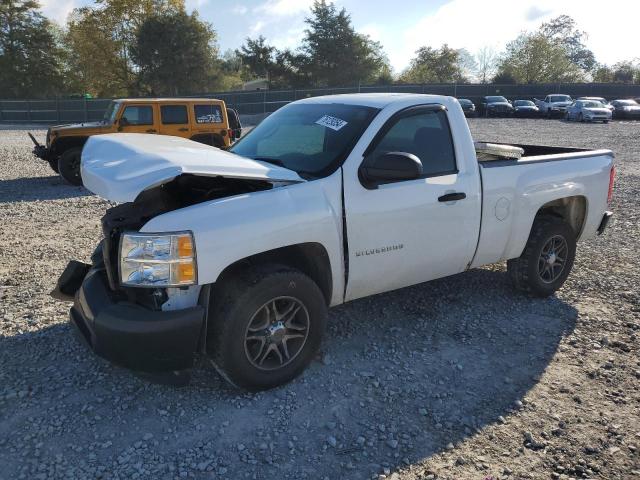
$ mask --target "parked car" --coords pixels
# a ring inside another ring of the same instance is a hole
[[[476,115],[476,108],[474,104],[471,100],[467,99],[458,99],[458,103],[459,102],[466,117],[475,117]]]
[[[256,391],[281,385],[299,375],[317,354],[327,321],[327,307],[503,261],[515,288],[545,298],[561,287],[572,269],[577,242],[591,238],[607,227],[614,175],[612,151],[531,145],[480,147],[484,160],[478,159],[461,106],[452,97],[411,94],[355,94],[309,98],[291,103],[274,112],[227,152],[177,137],[156,137],[139,134],[109,134],[90,137],[82,154],[82,174],[86,187],[103,198],[122,203],[107,210],[102,220],[103,238],[92,257],[92,265],[71,261],[61,276],[53,296],[75,301],[70,311],[71,321],[96,353],[120,365],[144,372],[179,371],[192,367],[196,354],[207,354],[225,378],[237,386]],[[500,156],[502,151],[517,151],[522,160]]]
[[[566,120],[574,120],[582,122],[589,122],[600,121],[607,123],[611,119],[612,115],[611,111],[600,102],[588,100],[576,100],[567,110],[565,116]]]
[[[29,134],[35,145],[33,152],[36,156],[48,162],[52,169],[73,185],[81,185],[80,157],[83,146],[91,136],[117,132],[145,133],[178,136],[221,148],[228,148],[235,137],[241,135],[241,126],[238,118],[236,123],[223,101],[214,99],[195,99],[178,98],[174,99],[122,99],[111,101],[101,121],[76,124],[52,126],[48,129],[44,146],[40,144],[33,135]],[[230,118],[234,123],[230,125]]]
[[[610,102],[614,109],[613,114],[613,118],[628,119],[640,119],[640,105],[637,101],[630,99],[621,99]]]
[[[514,116],[519,117],[535,117],[539,115],[539,108],[532,101],[528,100],[516,100],[513,102],[514,112]]]
[[[546,96],[544,100],[540,100],[534,97],[534,103],[539,109],[540,113],[545,115],[549,118],[556,116],[564,116],[568,107],[573,103],[573,99],[569,95],[561,94],[551,94]]]
[[[580,97],[576,100],[589,100],[599,102],[601,103],[607,108],[613,112],[614,108],[604,97]]]
[[[481,107],[482,113],[486,116],[510,116],[513,114],[514,110],[509,100],[502,96],[484,96],[481,101]]]

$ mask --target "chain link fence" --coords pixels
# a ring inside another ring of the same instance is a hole
[[[563,93],[574,97],[585,96],[601,96],[610,100],[618,98],[640,98],[640,85],[630,84],[606,84],[598,83],[560,84],[553,84],[509,85],[487,84],[436,84],[364,86],[329,88],[219,92],[200,95],[196,97],[217,98],[225,101],[228,106],[237,110],[242,115],[254,115],[271,113],[290,102],[309,97],[336,94],[381,92],[422,93],[454,96],[460,98],[467,98],[477,103],[484,95],[502,95],[512,100],[542,98],[551,93]],[[61,98],[42,100],[0,100],[0,122],[11,123],[68,123],[96,121],[101,119],[111,99],[71,99]]]

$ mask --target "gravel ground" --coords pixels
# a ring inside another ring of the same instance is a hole
[[[79,187],[67,186],[42,162],[32,158],[26,131],[4,127],[0,135],[0,479],[174,479],[365,478],[418,479],[537,479],[570,478],[627,479],[640,478],[640,412],[638,338],[640,326],[640,219],[638,203],[640,196],[640,123],[614,122],[607,125],[569,124],[557,120],[470,120],[477,139],[613,148],[619,168],[614,204],[617,219],[606,235],[580,245],[574,270],[564,288],[553,299],[530,299],[511,290],[502,264],[354,302],[332,310],[322,356],[294,383],[273,391],[249,395],[228,387],[205,362],[194,371],[191,384],[182,388],[153,384],[90,354],[73,336],[67,321],[68,306],[47,296],[69,258],[87,259],[100,236],[99,219],[108,204]]]

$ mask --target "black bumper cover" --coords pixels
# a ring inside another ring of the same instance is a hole
[[[157,311],[126,301],[120,301],[114,298],[108,287],[104,269],[90,269],[86,275],[74,298],[74,304],[70,311],[70,319],[90,348],[98,355],[116,364],[136,371],[154,373],[188,369],[192,367],[204,321],[205,311],[203,307],[199,306],[173,311]]]

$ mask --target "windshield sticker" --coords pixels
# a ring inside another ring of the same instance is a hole
[[[348,122],[338,118],[327,115],[325,115],[315,122],[315,123],[319,125],[324,126],[333,130],[338,131],[348,124]]]

